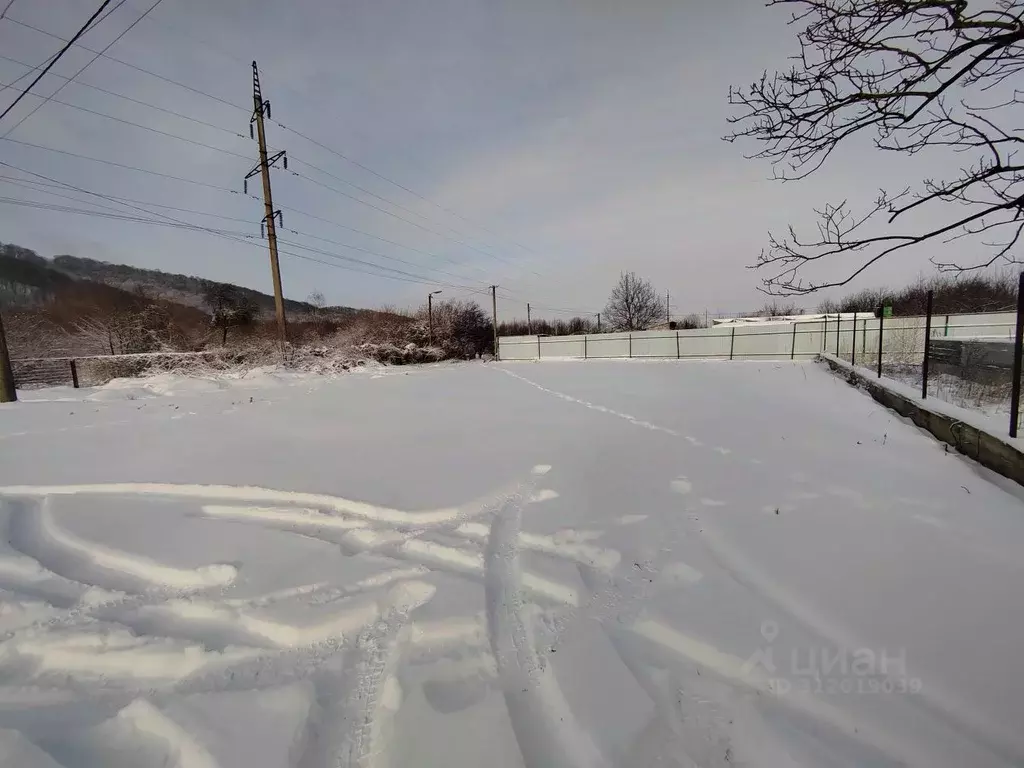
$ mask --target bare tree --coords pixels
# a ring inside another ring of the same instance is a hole
[[[633,272],[620,273],[619,281],[613,290],[603,314],[612,328],[616,330],[645,330],[656,320],[665,315],[665,306],[650,282],[639,277]]]
[[[312,306],[311,317],[315,334],[319,337],[323,337],[324,325],[324,314],[323,310],[326,304],[325,298],[322,292],[318,291],[312,291],[307,298],[307,302]]]
[[[727,140],[747,137],[762,143],[755,156],[771,160],[780,179],[803,179],[818,169],[839,145],[870,137],[877,149],[907,154],[956,152],[968,159],[949,179],[926,178],[894,192],[881,191],[876,199],[858,211],[844,201],[819,208],[817,231],[809,237],[798,235],[791,226],[785,237],[771,236],[756,265],[769,271],[762,288],[768,293],[799,294],[845,284],[881,258],[920,244],[974,238],[989,250],[981,259],[968,263],[934,260],[940,269],[968,270],[1017,259],[1024,218],[1024,164],[1016,160],[1016,150],[1024,145],[1019,129],[1024,93],[1013,88],[1024,62],[1024,0],[806,0],[769,0],[768,5],[793,6],[792,23],[798,26],[799,53],[791,70],[763,75],[748,88],[730,89],[730,101],[739,112],[729,121],[737,126]],[[800,272],[809,264],[850,256],[841,278],[805,282]],[[944,223],[929,228],[905,223],[911,211],[932,214]]]
[[[204,298],[212,313],[211,324],[222,331],[222,345],[226,344],[227,334],[230,327],[250,326],[259,315],[259,309],[253,300],[243,295],[235,286],[227,284],[214,284],[205,293]]]

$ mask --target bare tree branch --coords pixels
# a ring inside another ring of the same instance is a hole
[[[756,266],[770,270],[762,285],[767,293],[799,294],[846,283],[883,257],[932,240],[946,243],[952,230],[969,237],[987,216],[1010,213],[1010,217],[984,229],[1004,232],[999,240],[980,243],[996,254],[982,264],[1018,260],[1019,223],[1024,200],[1024,166],[1014,163],[1015,150],[1024,144],[1019,128],[1024,100],[1017,89],[1009,99],[996,93],[1000,85],[1024,72],[1024,0],[994,0],[983,4],[974,0],[769,0],[769,4],[795,8],[790,23],[798,27],[799,52],[790,70],[762,76],[747,88],[731,88],[729,102],[737,109],[728,140],[752,139],[761,145],[753,157],[770,160],[779,179],[797,181],[815,172],[848,137],[868,134],[877,148],[907,154],[940,149],[974,156],[974,160],[949,179],[925,179],[892,196],[883,191],[867,213],[855,218],[845,202],[820,211],[817,238],[771,237]],[[872,236],[860,235],[876,223],[882,230],[913,209],[943,210],[943,226]],[[799,274],[806,264],[834,258],[843,264],[843,278],[806,283]],[[942,206],[963,206],[965,211],[946,213]],[[850,266],[843,257],[857,254],[857,262]]]

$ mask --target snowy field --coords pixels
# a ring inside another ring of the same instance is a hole
[[[812,363],[590,361],[447,365],[322,377],[263,373],[238,379],[117,382],[97,390],[40,390],[0,409],[0,766],[23,768],[222,768],[711,766],[1007,766],[1024,764],[1024,506],[1019,489],[965,460]]]

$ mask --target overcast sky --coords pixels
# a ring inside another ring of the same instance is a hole
[[[293,0],[164,0],[109,50],[107,54],[230,102],[231,106],[100,57],[55,98],[229,151],[218,152],[50,101],[7,138],[191,179],[221,190],[140,173],[0,140],[0,161],[102,194],[233,217],[218,218],[149,207],[175,219],[256,237],[245,244],[204,233],[0,203],[0,237],[50,256],[63,253],[208,277],[271,291],[267,252],[259,236],[262,203],[241,193],[242,179],[256,161],[256,143],[248,138],[252,58],[257,59],[274,120],[267,127],[270,146],[288,151],[290,169],[273,172],[275,205],[284,210],[282,248],[309,258],[281,257],[285,294],[298,300],[319,289],[329,302],[364,307],[418,305],[433,288],[452,298],[497,282],[501,289],[500,314],[525,316],[525,304],[598,312],[622,269],[635,271],[672,295],[673,313],[747,310],[763,304],[757,272],[749,269],[772,230],[813,222],[812,208],[828,201],[870,202],[879,186],[904,187],[906,166],[865,146],[850,148],[810,181],[788,184],[771,181],[767,162],[743,159],[755,147],[725,143],[728,87],[784,65],[796,42],[785,12],[751,0],[588,2],[438,0],[429,2]],[[0,26],[0,55],[36,66],[63,43],[13,22],[18,20],[67,39],[92,14],[99,0],[16,0]],[[852,286],[896,284],[933,272],[923,251],[885,261]],[[99,51],[143,13],[153,0],[128,0],[81,42]],[[95,210],[99,209],[0,181],[0,196]],[[68,78],[94,56],[76,47],[51,71]],[[79,81],[218,126],[208,127],[79,85]],[[30,96],[0,124],[0,136],[40,101]],[[7,85],[29,69],[0,58],[0,81]],[[294,130],[422,196],[418,197],[296,134]],[[391,268],[394,279],[357,273],[375,269],[346,258]],[[50,94],[66,80],[48,75],[36,89]],[[0,176],[31,177],[0,165]]]

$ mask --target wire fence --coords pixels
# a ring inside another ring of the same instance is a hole
[[[500,337],[499,342],[501,359],[512,360],[574,358],[587,359],[722,359],[726,360],[759,359],[812,359],[820,353],[824,341],[822,321],[764,324],[753,326],[721,326],[689,330],[622,333],[586,334],[567,336]]]
[[[1020,424],[1021,345],[1024,320],[1024,305],[1015,312],[933,315],[931,291],[925,316],[892,317],[887,307],[878,307],[874,312],[827,314],[803,320],[725,325],[690,330],[544,336],[500,337],[500,359],[510,360],[647,358],[651,359],[808,360],[825,353],[912,388],[924,399],[932,398],[975,412],[989,420],[991,431],[1007,433],[1014,437]],[[1024,303],[1024,274],[1020,299]]]
[[[1006,424],[1011,421],[1016,319],[1014,313],[968,316],[933,315],[930,300],[925,317],[903,318],[888,317],[885,307],[861,319],[833,321],[827,335],[825,351],[856,366],[870,369],[877,377],[890,379],[912,387],[924,399],[932,398],[972,411],[991,420]],[[1019,421],[1019,415],[1013,415],[1010,433]]]
[[[167,352],[75,357],[25,358],[11,360],[16,389],[27,389],[57,386],[86,387],[99,386],[117,378],[134,377],[171,371],[188,373],[192,370],[223,369],[232,363],[233,354],[219,352]]]

